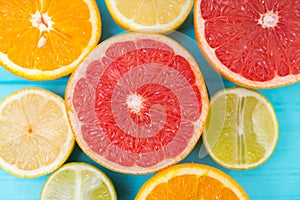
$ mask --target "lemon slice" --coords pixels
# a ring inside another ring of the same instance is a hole
[[[47,174],[55,170],[64,163],[69,156],[73,149],[75,141],[67,119],[65,108],[64,101],[61,97],[43,89],[31,88],[33,89],[23,89],[9,95],[0,103],[0,166],[5,170],[16,176],[25,177],[35,177]]]
[[[164,32],[177,29],[184,22],[191,10],[193,5],[193,0],[150,0],[145,1],[143,0],[105,0],[106,4],[110,13],[117,24],[124,28],[128,30],[142,31],[151,32]]]
[[[45,183],[41,193],[41,200],[48,200],[52,199],[69,200],[79,199],[86,200],[99,200],[97,199],[106,200],[113,200],[117,199],[115,188],[109,178],[101,171],[95,167],[89,164],[85,163],[79,163],[75,162],[66,164],[50,176]]]
[[[232,87],[234,88],[225,89],[218,92],[211,98],[209,115],[203,136],[205,146],[210,156],[218,163],[226,168],[239,169],[247,169],[256,167],[262,164],[270,157],[274,150],[277,143],[278,135],[278,121],[274,110],[270,102],[261,94],[255,91],[238,87]]]

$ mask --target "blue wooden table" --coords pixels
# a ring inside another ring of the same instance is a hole
[[[207,164],[223,170],[235,179],[245,190],[253,200],[300,200],[300,98],[300,83],[275,89],[260,90],[272,103],[276,111],[279,122],[280,130],[280,134],[277,146],[275,152],[267,162],[258,168],[245,171],[237,171],[224,169],[212,161],[209,156],[201,151],[199,159],[199,153],[202,146],[202,141],[200,140],[192,152],[183,162],[191,162]],[[24,179],[15,177],[0,169],[0,200],[26,200],[34,200],[39,199],[40,192],[44,183],[48,176],[30,179]],[[204,59],[198,49],[192,49],[195,45],[192,12],[183,26],[178,29],[179,33],[175,34],[176,38],[194,54],[200,66],[206,81],[210,95],[223,87],[229,87],[234,86],[234,84],[218,76],[210,67]],[[132,175],[126,175],[110,171],[97,164],[90,159],[76,146],[73,152],[67,162],[78,161],[82,161],[90,163],[102,170],[111,178],[115,186],[120,200],[132,200],[143,183],[153,175],[134,176]],[[63,97],[68,77],[52,81],[37,82],[28,81],[11,74],[0,66],[0,100],[12,92],[25,87],[38,87],[47,89]],[[115,24],[108,12],[103,0],[97,1],[101,14],[103,31],[101,41],[124,31]],[[193,45],[189,45],[192,41]]]

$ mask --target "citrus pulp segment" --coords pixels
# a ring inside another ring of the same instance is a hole
[[[247,169],[256,167],[262,164],[270,157],[274,150],[278,139],[278,124],[276,115],[270,102],[261,94],[255,91],[237,87],[236,87],[218,91],[211,99],[209,113],[203,136],[204,143],[208,153],[215,161],[226,168],[239,169]]]
[[[183,47],[173,40],[165,36],[156,34],[128,33],[114,37],[103,42],[93,51],[75,71],[69,80],[66,92],[66,103],[68,116],[76,138],[77,142],[86,154],[99,163],[113,170],[125,173],[140,174],[150,173],[180,161],[191,151],[201,135],[208,112],[208,99],[204,81],[197,64],[192,57]]]
[[[300,28],[298,12],[300,8],[300,3],[296,0],[287,1],[281,0],[275,1],[271,0],[259,1],[250,1],[228,0],[222,1],[212,0],[196,0],[194,6],[194,22],[196,37],[199,44],[204,55],[213,67],[229,80],[246,87],[255,88],[268,88],[291,84],[300,80]]]
[[[64,100],[60,97],[44,89],[32,88],[23,89],[9,95],[1,101],[0,106],[0,167],[14,175],[22,177],[35,177],[47,174],[55,170],[66,161],[73,149],[75,142],[71,129],[69,125],[65,109]]]
[[[66,164],[49,176],[49,177],[45,183],[41,192],[41,200],[49,200],[53,199],[68,200],[80,199],[85,200],[116,200],[117,198],[116,192],[113,184],[107,175],[92,165],[85,163],[75,162]]]
[[[0,64],[13,73],[22,77],[35,80],[44,80],[55,79],[67,75],[73,71],[81,61],[92,49],[98,43],[101,33],[101,21],[99,11],[95,0],[76,0],[58,1],[50,0],[46,1],[22,0],[0,0],[0,30]]]
[[[107,6],[110,13],[117,24],[124,28],[128,30],[140,31],[151,32],[166,32],[177,29],[185,20],[189,14],[192,8],[193,4],[193,0],[181,0],[177,1],[169,0],[152,0],[148,1],[140,0],[133,0],[129,1],[125,0],[105,0]]]
[[[145,182],[136,196],[135,200],[146,200],[169,199],[192,200],[197,200],[202,199],[206,200],[210,199],[227,200],[249,200],[249,198],[245,192],[238,183],[222,171],[212,167],[200,164],[187,163],[173,166],[163,170],[158,173]]]

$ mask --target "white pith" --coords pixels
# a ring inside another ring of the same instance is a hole
[[[264,14],[261,14],[258,23],[262,25],[263,28],[273,28],[277,25],[279,17],[278,14],[278,12],[269,11]]]
[[[50,16],[49,17],[47,13],[41,13],[38,11],[35,12],[37,13],[31,14],[32,18],[31,20],[32,26],[37,27],[40,31],[41,32],[46,31],[48,32],[53,29],[52,28],[53,22]]]
[[[143,105],[143,99],[140,95],[134,94],[130,94],[127,98],[126,103],[128,107],[132,112],[136,113],[140,112],[141,109]]]

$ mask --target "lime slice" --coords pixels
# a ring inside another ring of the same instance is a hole
[[[75,163],[70,163],[63,166],[49,177],[45,183],[41,193],[41,200],[59,199],[62,200],[72,200],[76,199],[81,200],[113,200],[117,199],[115,188],[109,178],[101,171],[95,167],[89,164],[83,163],[73,162]]]
[[[225,89],[218,92],[212,96],[210,104],[210,109],[205,129],[203,134],[203,138],[206,149],[210,156],[218,163],[224,167],[234,169],[247,169],[256,167],[262,164],[270,157],[274,150],[277,143],[278,135],[278,124],[276,115],[270,102],[261,94],[255,91],[238,87],[232,87],[234,88]]]

